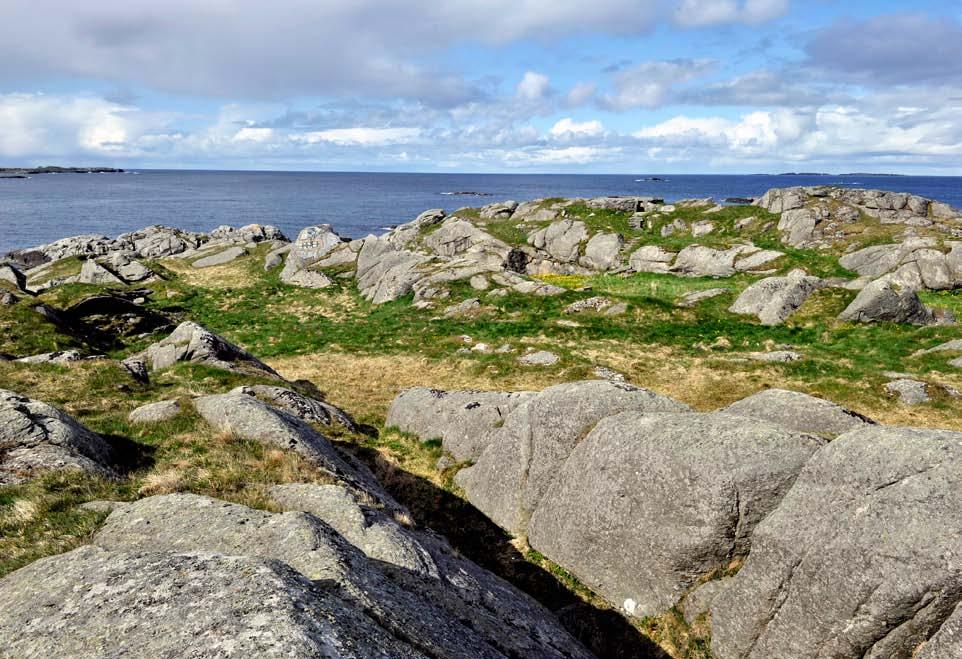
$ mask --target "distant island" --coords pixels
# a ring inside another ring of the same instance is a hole
[[[902,174],[886,173],[876,173],[860,172],[835,174],[820,172],[787,172],[776,174],[776,176],[852,176],[875,177],[899,177],[906,176]]]
[[[124,169],[104,167],[72,167],[44,166],[43,167],[27,168],[6,168],[0,167],[0,178],[26,178],[32,175],[43,174],[89,174],[112,173],[124,173]]]

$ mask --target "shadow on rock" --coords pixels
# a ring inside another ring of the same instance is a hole
[[[121,435],[109,434],[100,435],[111,447],[113,451],[113,464],[120,473],[125,475],[137,471],[149,469],[155,464],[154,456],[156,448],[137,442]]]
[[[617,659],[663,659],[669,656],[616,612],[596,607],[584,601],[558,581],[552,574],[527,560],[512,543],[512,538],[469,503],[426,480],[392,465],[374,450],[343,443],[339,447],[354,454],[370,468],[389,493],[410,511],[419,524],[445,536],[456,550],[480,566],[492,572],[529,595],[555,614],[567,630],[598,657]]]

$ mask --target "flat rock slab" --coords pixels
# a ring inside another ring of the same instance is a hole
[[[135,409],[129,414],[128,419],[131,423],[138,424],[148,424],[159,423],[171,420],[180,414],[182,409],[178,401],[174,400],[169,400],[146,404]]]
[[[442,447],[458,461],[476,461],[487,444],[491,432],[502,425],[507,415],[527,400],[534,396],[535,392],[501,392],[457,391],[447,392],[421,387],[405,389],[393,401],[387,415],[386,425],[396,427],[401,431],[413,434],[423,441],[438,439],[442,440]]]
[[[103,438],[89,430],[67,414],[43,402],[31,399],[8,390],[0,389],[0,485],[22,483],[48,471],[77,470],[107,478],[114,478],[118,475],[113,466],[113,449]]]
[[[929,386],[926,382],[905,378],[901,378],[885,384],[885,389],[888,394],[897,397],[902,404],[909,405],[917,405],[930,401]]]
[[[734,557],[746,555],[753,544],[752,533],[756,525],[776,507],[810,457],[824,442],[768,423],[724,414],[653,414],[627,412],[603,419],[571,453],[539,507],[533,512],[528,528],[528,543],[629,615],[643,617],[662,613],[678,603],[687,590],[709,573],[727,566]]]
[[[810,433],[825,437],[834,437],[866,425],[875,425],[874,421],[865,416],[847,409],[827,400],[799,392],[777,389],[767,389],[736,402],[721,410],[725,413],[768,421],[798,432]]]
[[[846,433],[820,449],[804,467],[791,490],[770,516],[755,529],[750,556],[731,584],[712,604],[712,650],[718,658],[825,657],[852,659],[866,657],[910,657],[921,644],[937,633],[962,600],[962,535],[962,432],[872,426]]]
[[[526,366],[550,366],[558,363],[560,359],[558,355],[549,351],[538,351],[521,356],[518,360],[519,363]]]
[[[338,425],[351,432],[358,432],[359,428],[353,418],[345,411],[327,402],[310,397],[288,388],[266,385],[252,385],[235,388],[228,393],[250,395],[274,407],[290,413],[302,420],[330,427]]]
[[[227,264],[247,254],[247,252],[242,246],[233,246],[214,254],[200,258],[192,263],[192,267],[199,269]]]

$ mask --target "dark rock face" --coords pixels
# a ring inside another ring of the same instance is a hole
[[[118,476],[112,465],[112,450],[109,444],[68,415],[49,405],[0,388],[0,485],[24,482],[45,471],[78,470],[109,478]]]
[[[854,300],[840,315],[839,319],[855,322],[888,322],[909,323],[919,325],[932,324],[937,321],[932,311],[923,304],[914,288],[902,285],[883,277],[872,282],[860,291]]]
[[[529,255],[524,250],[515,248],[509,252],[504,264],[504,269],[517,273],[522,274],[526,273],[527,267],[531,259]]]
[[[529,543],[628,614],[637,616],[656,615],[672,607],[699,578],[748,553],[755,526],[776,507],[809,457],[822,445],[820,441],[770,424],[722,414],[654,414],[628,412],[603,419],[573,451],[531,518],[528,528]]]
[[[962,600],[962,571],[959,567],[962,545],[962,433],[891,427],[866,427],[842,435],[815,453],[777,509],[755,529],[750,556],[729,587],[712,603],[713,650],[720,659],[786,657],[879,657],[906,658],[944,626],[944,638],[950,638],[953,622],[945,623]]]

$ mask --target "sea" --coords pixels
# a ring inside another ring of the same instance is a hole
[[[414,218],[425,209],[438,208],[448,210],[512,199],[519,201],[549,197],[589,197],[609,195],[644,195],[662,198],[669,202],[684,198],[713,197],[720,202],[733,197],[758,197],[770,188],[804,185],[835,185],[909,192],[962,207],[962,177],[782,174],[778,175],[674,175],[668,174],[588,175],[371,173],[150,170],[137,170],[114,174],[43,174],[24,179],[0,179],[0,254],[80,234],[117,235],[156,223],[196,231],[208,231],[220,225],[274,224],[292,240],[303,227],[330,223],[341,235],[353,238],[383,231]]]

